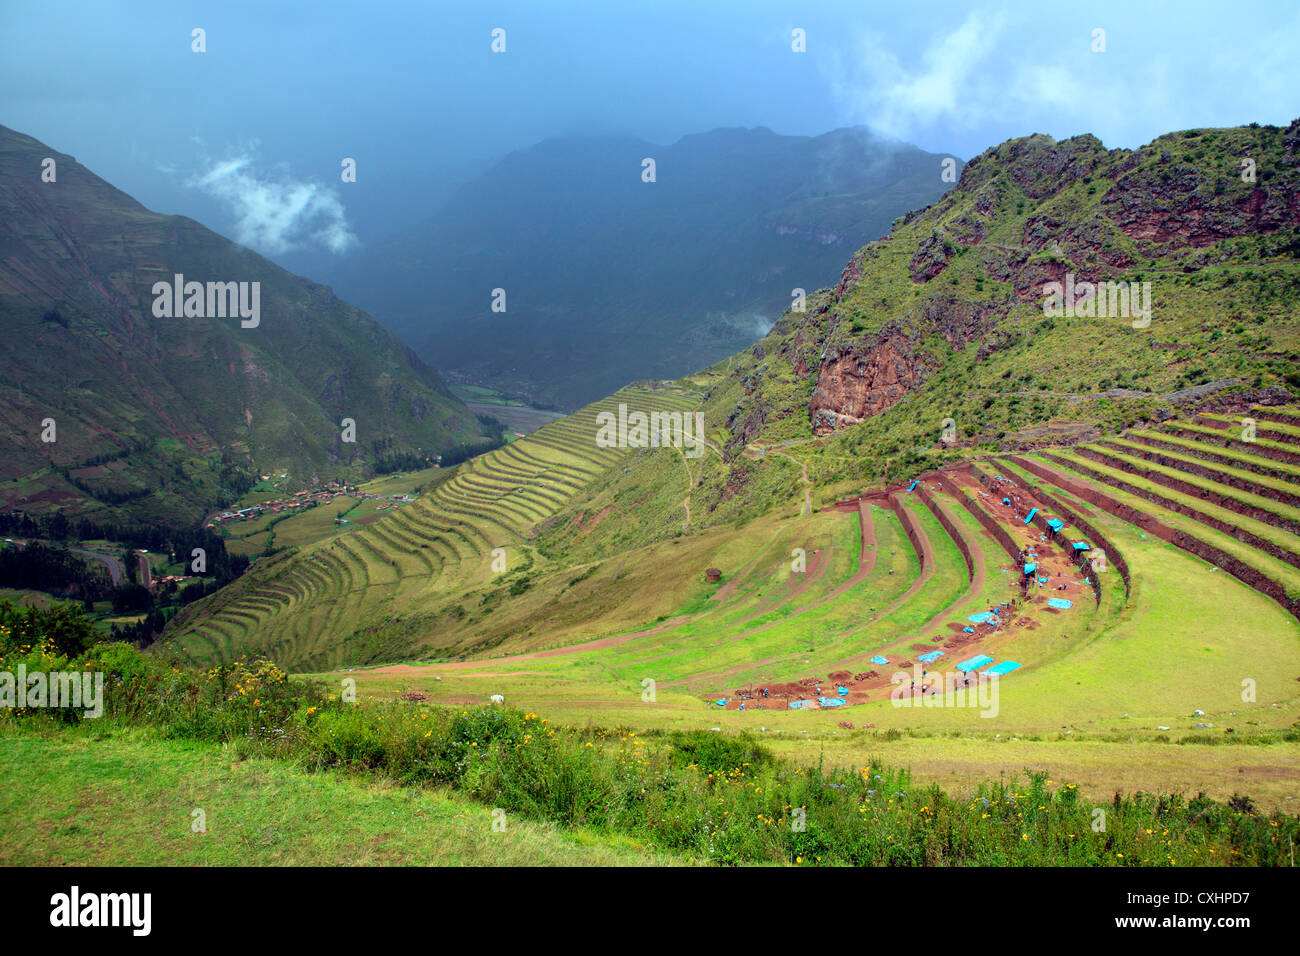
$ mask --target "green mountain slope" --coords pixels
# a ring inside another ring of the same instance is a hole
[[[252,475],[285,472],[305,486],[327,477],[360,477],[398,454],[433,455],[482,438],[480,422],[447,389],[438,375],[369,316],[338,299],[329,288],[298,277],[184,217],[154,214],[62,153],[0,126],[0,430],[0,507],[84,513],[123,512],[135,517],[187,523],[248,487]],[[240,318],[154,317],[155,282],[171,282],[177,273],[188,281],[260,283],[260,322],[246,329]],[[343,418],[355,420],[355,443],[343,441]],[[46,157],[55,161],[53,183],[41,180]],[[53,443],[41,440],[47,419],[54,421]]]

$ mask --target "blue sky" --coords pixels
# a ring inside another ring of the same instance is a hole
[[[58,2],[54,0],[5,0],[0,7],[0,121],[70,154],[155,210],[186,214],[271,254],[312,246],[342,254],[429,215],[450,186],[498,156],[559,134],[621,133],[662,143],[719,126],[767,126],[780,133],[814,135],[845,125],[866,125],[926,149],[967,158],[1005,139],[1039,131],[1059,138],[1090,131],[1110,146],[1137,146],[1168,130],[1252,122],[1285,124],[1300,113],[1300,6],[1292,0],[1234,5],[1217,2],[982,3],[768,2],[764,0],[474,3],[213,2]],[[342,156],[358,161],[358,182],[343,186],[337,172]],[[192,28],[206,29],[207,53],[191,52]],[[491,53],[491,30],[506,29],[506,53]],[[794,28],[806,30],[807,53],[790,50]],[[1105,30],[1105,53],[1091,51],[1096,28]]]

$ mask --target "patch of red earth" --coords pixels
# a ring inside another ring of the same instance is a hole
[[[591,532],[600,522],[612,512],[612,506],[606,506],[585,523],[585,527],[580,525],[578,529],[581,536],[585,536]]]

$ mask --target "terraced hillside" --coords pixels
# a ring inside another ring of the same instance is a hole
[[[416,689],[436,699],[461,704],[502,692],[522,706],[572,719],[595,712],[634,726],[690,725],[708,718],[730,728],[807,729],[815,711],[871,726],[1031,732],[1063,726],[1097,732],[1136,717],[1153,737],[1159,723],[1193,730],[1191,713],[1201,710],[1200,728],[1222,734],[1225,721],[1285,727],[1300,672],[1300,552],[1286,501],[1300,491],[1300,469],[1271,456],[1300,452],[1300,433],[1288,434],[1300,411],[1289,406],[1251,413],[1277,426],[1267,455],[1223,447],[1214,416],[1132,430],[1119,438],[1090,444],[968,459],[814,513],[792,512],[702,537],[722,580],[709,584],[699,572],[679,596],[676,614],[591,641],[484,660],[381,667],[358,675],[371,690]],[[1163,444],[1183,449],[1164,458],[1184,466],[1156,465],[1140,455]],[[664,562],[653,546],[630,552],[626,562]],[[970,695],[993,691],[1001,701],[990,707],[969,704]],[[1242,473],[1260,479],[1250,490],[1229,484]],[[1199,428],[1208,433],[1204,441],[1183,437]],[[1253,682],[1249,702],[1242,695],[1242,680]],[[1177,489],[1191,481],[1201,494]]]
[[[204,663],[227,661],[243,653],[263,653],[293,667],[318,667],[343,662],[352,664],[454,646],[451,636],[464,645],[500,642],[503,616],[485,620],[505,595],[523,595],[547,562],[532,545],[538,527],[563,508],[571,497],[634,451],[597,445],[598,414],[624,406],[645,412],[688,412],[698,404],[698,394],[676,386],[631,387],[462,466],[421,500],[353,531],[261,561],[238,585],[192,607],[173,625],[174,643],[191,660]]]

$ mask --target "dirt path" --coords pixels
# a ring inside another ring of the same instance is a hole
[[[773,454],[786,459],[800,466],[803,482],[805,487],[804,492],[805,500],[803,516],[808,517],[811,513],[811,483],[809,478],[806,464],[783,452],[774,449]]]
[[[860,553],[858,571],[843,584],[831,591],[826,600],[832,600],[862,581],[874,569],[878,551],[874,525],[870,512],[870,499],[859,499],[858,508],[860,527]]]
[[[685,513],[685,519],[682,530],[686,533],[690,532],[691,518],[690,495],[694,484],[694,477],[691,472],[688,460],[683,449],[677,448],[681,457],[683,466],[686,472],[687,480],[686,494],[683,500],[683,506]]]

